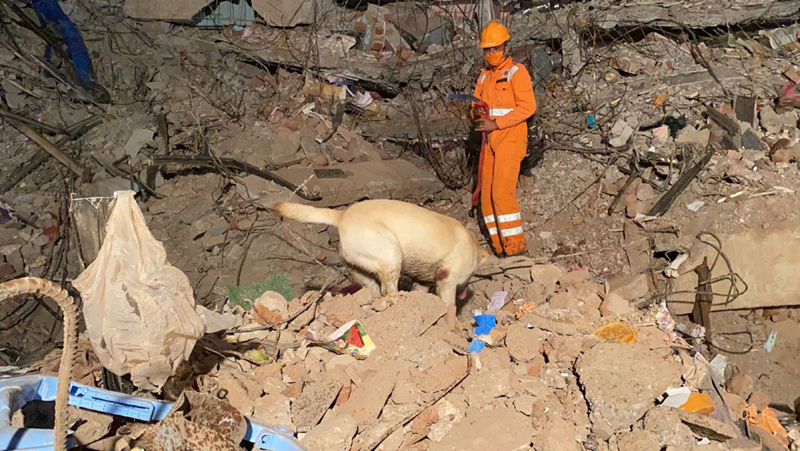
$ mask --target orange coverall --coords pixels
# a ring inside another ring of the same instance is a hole
[[[498,129],[489,133],[481,170],[480,203],[484,222],[491,238],[492,246],[497,254],[515,255],[527,251],[519,206],[516,196],[516,188],[521,162],[526,155],[528,130],[526,121],[535,113],[537,106],[529,73],[523,65],[515,63],[507,56],[499,65],[493,68],[484,68],[478,79],[474,95],[488,104],[490,111],[490,118],[496,122]]]

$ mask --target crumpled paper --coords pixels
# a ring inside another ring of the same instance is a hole
[[[233,315],[220,315],[196,304],[190,283],[184,272],[168,263],[164,246],[153,237],[135,200],[133,191],[116,191],[105,228],[105,238],[97,257],[72,283],[82,296],[84,317],[91,344],[102,365],[117,375],[130,374],[132,381],[138,388],[155,391],[160,389],[166,381],[189,356],[197,340],[206,334],[235,326],[237,318]]]

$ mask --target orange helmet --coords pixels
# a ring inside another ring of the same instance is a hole
[[[507,27],[496,21],[492,21],[482,30],[480,38],[480,46],[482,49],[496,47],[506,42],[511,38]]]

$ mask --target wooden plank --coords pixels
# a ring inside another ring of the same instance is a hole
[[[68,155],[58,149],[55,145],[26,125],[16,120],[6,117],[4,119],[21,133],[33,141],[53,157],[67,167],[82,180],[87,180],[89,174],[88,170],[75,161]]]

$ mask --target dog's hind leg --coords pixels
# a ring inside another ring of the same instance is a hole
[[[389,233],[365,233],[358,236],[358,241],[351,236],[342,235],[342,257],[350,265],[359,268],[364,272],[376,275],[380,283],[380,294],[384,296],[390,294],[398,292],[398,285],[400,277],[403,259],[402,251],[395,237]],[[345,238],[350,243],[352,238],[352,244],[347,244]]]
[[[389,266],[388,264],[378,270],[377,274],[381,285],[381,294],[384,296],[398,292],[398,285],[401,273],[400,266],[395,267]]]
[[[348,269],[351,276],[353,280],[364,288],[369,290],[376,294],[381,294],[381,288],[374,276],[370,274],[351,264],[347,264]]]

